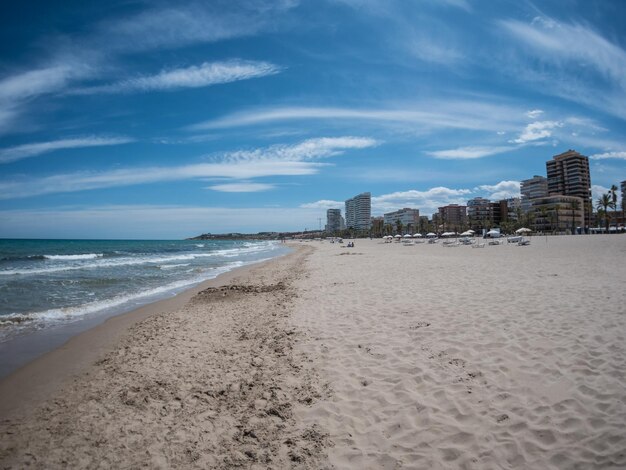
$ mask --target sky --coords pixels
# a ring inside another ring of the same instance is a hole
[[[176,239],[206,233],[274,231],[295,231],[324,227],[327,208],[344,208],[344,200],[362,192],[371,191],[373,216],[408,206],[430,216],[438,207],[480,196],[496,200],[519,195],[519,181],[546,173],[545,161],[571,148],[589,157],[594,198],[626,179],[626,2],[619,0],[498,0],[214,0],[209,2],[109,1],[69,1],[61,2],[14,2],[4,5],[0,21],[0,238],[123,238]]]

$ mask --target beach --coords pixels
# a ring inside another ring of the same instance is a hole
[[[354,248],[318,241],[292,243],[293,254],[237,270],[202,285],[176,303],[138,317],[131,312],[111,335],[111,319],[92,335],[102,342],[89,356],[91,342],[83,334],[60,349],[37,360],[0,382],[1,423],[0,466],[8,468],[235,468],[398,468],[433,469],[536,468],[555,469],[622,468],[626,467],[626,289],[626,237],[612,236],[531,237],[529,246],[444,247],[439,244],[405,244],[356,239]],[[53,384],[46,384],[43,373],[59,377]]]

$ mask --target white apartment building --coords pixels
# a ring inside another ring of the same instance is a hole
[[[365,192],[345,201],[346,227],[358,230],[369,230],[371,227],[371,193]]]
[[[341,230],[342,228],[342,224],[341,209],[327,209],[327,217],[326,232],[333,234]]]
[[[521,207],[523,212],[528,212],[531,207],[531,200],[548,196],[548,179],[542,176],[536,175],[533,178],[521,181],[520,189],[521,195]]]
[[[395,231],[397,224],[397,222],[400,221],[406,232],[410,225],[412,231],[417,231],[419,226],[419,209],[405,208],[392,212],[384,214],[384,225],[391,225]]]

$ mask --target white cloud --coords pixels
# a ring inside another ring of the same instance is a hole
[[[235,193],[244,192],[244,193],[251,192],[258,192],[270,190],[275,188],[275,185],[271,184],[260,183],[242,182],[236,183],[228,183],[210,186],[206,188],[216,191],[225,192],[237,192]]]
[[[162,182],[222,177],[222,178],[243,179],[271,176],[297,176],[313,174],[319,172],[320,164],[311,162],[277,161],[263,161],[239,163],[231,163],[225,162],[188,165],[173,167],[146,167],[96,172],[83,172],[63,174],[31,179],[20,179],[9,181],[0,181],[0,199],[9,199],[56,193],[81,191],[86,190]]]
[[[309,161],[319,158],[338,155],[349,149],[360,149],[375,145],[376,141],[372,139],[355,137],[337,137],[310,139],[294,145],[283,145],[249,151],[233,152],[225,154],[214,162],[170,167],[146,167],[122,169],[109,171],[97,171],[62,174],[32,179],[24,178],[16,180],[0,181],[0,199],[9,199],[55,193],[68,192],[160,182],[222,177],[237,180],[273,176],[298,176],[316,174],[325,164]]]
[[[595,154],[591,156],[589,157],[594,160],[615,159],[621,159],[626,160],[626,151],[616,151],[612,152],[608,152],[599,154]]]
[[[121,81],[113,84],[79,89],[72,93],[78,94],[109,93],[118,93],[138,91],[144,92],[173,90],[184,88],[195,88],[227,83],[277,74],[281,69],[277,66],[268,62],[254,61],[232,60],[220,62],[204,63],[198,66],[168,70],[163,71],[155,75],[138,77]]]
[[[609,188],[599,185],[592,185],[591,187],[592,195],[592,199],[594,207],[595,207],[596,202],[602,195],[607,193],[609,192]]]
[[[592,107],[626,120],[626,112],[622,104],[626,96],[626,51],[616,43],[610,41],[589,27],[581,24],[560,22],[551,18],[537,17],[530,23],[513,20],[500,21],[502,28],[520,41],[520,45],[527,46],[525,51],[532,58],[530,63],[521,63],[510,71],[523,83],[534,82],[541,87],[541,91]],[[542,61],[538,66],[537,60]]]
[[[310,209],[319,209],[324,210],[337,208],[342,209],[345,207],[345,202],[341,201],[325,200],[321,200],[311,203],[307,203],[300,205],[301,208]]]
[[[427,154],[439,159],[476,159],[516,149],[513,147],[502,146],[498,147],[470,146],[468,147],[461,147],[454,149],[426,152]]]
[[[551,137],[553,133],[553,129],[563,127],[563,123],[558,121],[537,121],[527,125],[524,130],[517,139],[512,140],[511,142],[521,144],[535,141]]]
[[[372,197],[372,211],[380,214],[406,207],[419,208],[422,215],[431,214],[437,211],[438,207],[450,204],[465,204],[467,195],[473,192],[468,189],[453,189],[445,187],[436,187],[425,191],[411,190],[391,193],[378,196]]]
[[[83,64],[78,64],[72,61],[68,61],[10,75],[0,80],[0,133],[4,133],[16,127],[16,122],[28,109],[30,101],[42,95],[60,92],[73,80],[83,78],[91,73],[90,66]]]
[[[441,40],[437,42],[427,35],[414,37],[410,42],[410,52],[417,58],[423,61],[444,65],[454,65],[465,59],[464,55],[452,45],[446,44]]]
[[[278,160],[301,161],[320,158],[324,158],[338,155],[349,149],[361,149],[376,146],[379,142],[371,138],[348,136],[342,137],[320,138],[309,139],[294,145],[274,145],[267,148],[229,152],[223,155],[228,161],[235,162],[240,162],[266,160]]]
[[[378,215],[407,207],[420,209],[420,215],[429,215],[438,211],[438,207],[450,204],[457,204],[464,205],[467,200],[467,196],[473,192],[469,189],[453,189],[445,187],[435,187],[425,191],[410,190],[391,193],[378,196],[372,196],[371,201],[373,215]],[[320,200],[319,201],[303,204],[299,207],[306,209],[315,209],[321,212],[331,208],[338,208],[343,209],[345,205],[344,201]]]
[[[409,108],[392,108],[370,109],[315,107],[281,107],[249,110],[202,122],[189,126],[190,130],[218,129],[265,124],[284,121],[324,120],[333,121],[345,120],[351,122],[356,120],[383,123],[407,124],[424,129],[443,128],[477,130],[498,131],[518,129],[521,122],[518,117],[523,114],[521,110],[511,106],[486,101],[445,101],[441,100],[418,103]]]
[[[579,24],[566,24],[547,17],[536,17],[531,24],[512,20],[501,22],[504,28],[536,50],[538,54],[544,57],[551,55],[555,57],[570,60],[578,63],[582,62],[593,66],[603,75],[619,83],[622,87],[626,86],[626,52],[617,45],[612,43],[591,29]]]
[[[81,75],[75,68],[68,65],[57,65],[50,67],[27,71],[10,76],[0,81],[0,102],[20,100],[31,98],[40,95],[58,91],[64,88],[71,79],[77,75]]]
[[[489,192],[488,199],[495,200],[500,200],[515,197],[520,197],[520,181],[501,181],[494,185],[482,185],[477,188],[479,190]]]
[[[540,115],[544,113],[544,111],[539,109],[534,109],[536,110],[532,110],[525,113],[528,118],[534,119],[538,118]]]
[[[105,146],[118,145],[128,143],[133,141],[133,139],[122,137],[106,137],[88,136],[79,138],[63,139],[54,141],[25,144],[0,150],[0,163],[7,163],[39,155],[45,153],[65,149]]]
[[[118,50],[122,52],[181,47],[193,44],[214,42],[241,37],[252,36],[264,30],[277,28],[276,23],[282,13],[294,7],[296,2],[289,0],[273,0],[269,1],[257,0],[250,2],[197,2],[190,4],[177,4],[171,7],[156,7],[122,19],[117,18],[101,23],[93,41],[95,47],[99,45],[109,50]]]

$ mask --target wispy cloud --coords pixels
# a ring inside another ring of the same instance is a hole
[[[20,179],[0,181],[0,199],[9,199],[64,192],[69,192],[170,181],[191,180],[205,178],[229,178],[234,183],[254,178],[274,176],[298,176],[316,174],[325,164],[313,160],[335,156],[352,149],[361,149],[375,145],[378,142],[372,139],[355,137],[337,137],[312,139],[291,145],[282,145],[259,149],[226,153],[214,158],[214,162],[168,167],[143,167],[94,172],[85,172],[62,174],[33,179],[24,178]]]
[[[218,177],[236,179],[245,179],[270,176],[297,176],[313,174],[318,172],[322,164],[311,162],[283,161],[251,161],[244,163],[211,163],[179,166],[175,167],[142,167],[108,171],[68,173],[32,179],[28,178],[0,181],[0,199],[9,199],[56,193],[71,192],[161,182],[187,180]]]
[[[260,183],[242,182],[236,183],[228,183],[210,186],[206,188],[216,191],[223,192],[241,193],[258,192],[270,190],[275,188],[275,185],[271,184]]]
[[[539,109],[533,109],[535,110],[531,110],[525,113],[528,118],[534,119],[538,118],[540,115],[544,114],[544,111]]]
[[[70,81],[74,77],[84,75],[74,67],[67,65],[56,65],[50,67],[31,70],[6,77],[0,81],[0,102],[21,100],[44,94],[58,91],[64,88]]]
[[[117,93],[160,91],[166,91],[184,88],[197,88],[267,76],[279,73],[281,68],[271,63],[259,61],[232,60],[220,62],[204,63],[200,65],[177,69],[165,70],[155,75],[138,77],[121,81],[113,84],[83,88],[73,91],[74,94]]]
[[[87,76],[91,73],[90,67],[84,64],[78,64],[71,61],[66,61],[56,64],[16,73],[0,80],[0,134],[14,129],[18,120],[27,110],[30,102],[40,96],[60,92],[73,80]]]
[[[442,100],[419,103],[410,108],[398,109],[391,108],[371,109],[315,107],[281,107],[249,110],[202,122],[189,126],[190,130],[216,129],[267,124],[274,122],[301,120],[324,120],[333,121],[346,120],[351,121],[358,120],[385,123],[399,123],[417,125],[430,129],[435,128],[445,128],[494,131],[499,130],[513,130],[519,128],[521,112],[515,107],[502,104],[495,104],[483,101],[462,101]]]
[[[496,146],[492,147],[482,146],[471,146],[467,147],[461,147],[454,149],[434,151],[425,152],[429,155],[439,159],[475,159],[493,155],[510,151],[515,149],[515,147],[507,146]]]
[[[86,28],[87,33],[74,35],[71,40],[49,37],[45,38],[50,45],[48,56],[25,70],[0,78],[0,133],[12,132],[38,103],[34,99],[46,94],[63,93],[91,78],[101,78],[108,73],[120,69],[120,59],[127,54],[166,48],[175,48],[255,35],[262,31],[277,29],[282,14],[289,11],[298,3],[294,0],[257,0],[249,2],[194,2],[173,7],[149,6],[139,13],[129,16],[112,18]],[[124,90],[162,90],[222,83],[239,79],[251,78],[253,73],[243,62],[239,68],[242,78],[235,78],[236,70],[222,70],[224,76],[220,77],[220,66],[212,68],[210,64],[204,64],[196,68],[165,71],[158,75],[117,82],[104,87],[100,91],[118,92]],[[71,93],[89,93],[82,87]]]
[[[275,28],[281,14],[296,6],[297,2],[289,0],[270,1],[266,0],[259,0],[248,2],[200,2],[183,5],[150,8],[130,17],[113,19],[100,24],[92,40],[97,44],[101,44],[109,50],[119,50],[123,52],[182,47],[193,44],[215,42],[240,37],[252,36],[262,31]]]
[[[591,159],[596,160],[615,159],[619,159],[626,160],[626,151],[617,151],[613,152],[609,152],[597,154],[590,156]]]
[[[420,60],[437,64],[446,65],[456,65],[467,57],[453,45],[445,42],[443,40],[435,41],[429,36],[425,34],[415,34],[409,41],[408,47],[413,56]]]
[[[526,83],[534,82],[541,84],[541,91],[547,93],[610,113],[626,120],[626,113],[622,104],[626,95],[626,51],[619,45],[603,37],[601,33],[584,24],[562,22],[549,17],[537,16],[530,23],[516,20],[499,21],[500,26],[517,40],[531,59],[530,63],[520,63],[514,72],[516,78]],[[537,59],[541,63],[537,67]]]
[[[537,121],[527,125],[524,130],[518,137],[510,142],[514,143],[523,144],[551,137],[555,128],[563,127],[563,123],[558,121]]]
[[[588,27],[578,24],[567,24],[548,17],[536,17],[530,24],[514,20],[501,21],[502,26],[508,31],[533,49],[539,55],[547,59],[551,57],[573,61],[581,61],[594,67],[603,75],[619,83],[622,87],[626,86],[626,53],[622,48],[606,39]]]
[[[375,146],[379,144],[377,140],[365,137],[343,136],[345,137],[318,138],[308,139],[297,144],[287,145],[283,144],[275,145],[265,148],[250,150],[244,150],[225,153],[221,157],[231,162],[242,162],[268,160],[293,161],[301,161],[329,157],[338,155],[350,149],[362,149]]]
[[[58,150],[92,147],[118,145],[133,142],[133,139],[126,137],[106,137],[89,136],[77,138],[64,139],[53,141],[24,144],[10,148],[0,149],[0,163],[7,163],[23,159]]]

